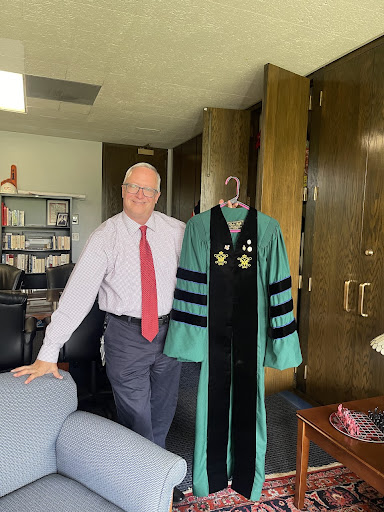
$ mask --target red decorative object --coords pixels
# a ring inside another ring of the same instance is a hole
[[[331,414],[329,420],[332,426],[342,433],[348,436],[361,441],[377,443],[384,443],[384,434],[369,417],[368,415],[362,412],[355,411],[351,411],[340,404],[338,407],[338,411]]]

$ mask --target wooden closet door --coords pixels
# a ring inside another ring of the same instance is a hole
[[[218,203],[220,198],[229,199],[235,196],[236,184],[233,179],[227,187],[224,182],[228,176],[235,176],[239,178],[241,183],[239,200],[245,203],[247,190],[249,141],[250,137],[250,111],[244,111],[228,109],[206,108],[204,112],[204,120],[202,146],[201,196],[201,212],[208,210]]]
[[[296,313],[298,289],[300,242],[302,215],[302,197],[308,115],[309,91],[309,79],[269,64],[265,67],[264,94],[262,109],[260,163],[258,170],[256,194],[256,208],[279,221],[286,245],[292,279],[292,293]],[[265,385],[266,393],[273,393],[293,387],[294,369],[282,371],[266,368],[265,373]]]
[[[371,349],[369,342],[377,336],[384,333],[384,272],[383,268],[384,256],[384,109],[384,44],[374,50],[374,71],[372,79],[372,102],[370,131],[369,136],[365,194],[362,221],[361,241],[359,245],[360,267],[359,285],[366,283],[363,303],[361,296],[358,310],[354,365],[354,378],[352,382],[352,388],[353,398],[357,398],[384,394],[384,356]]]
[[[310,308],[308,338],[308,370],[306,392],[321,404],[354,399],[352,390],[355,378],[355,344],[357,324],[357,294],[359,279],[360,238],[362,230],[362,218],[365,180],[368,151],[371,107],[371,88],[373,55],[369,52],[341,62],[323,73],[321,115],[316,166],[317,172],[318,197],[316,202],[313,238],[312,287],[310,294]],[[344,308],[345,292],[349,282],[348,312]],[[313,190],[310,190],[310,200],[313,201]]]

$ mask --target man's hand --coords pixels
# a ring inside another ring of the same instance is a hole
[[[232,205],[231,201],[228,201],[226,206],[230,208],[235,208],[239,205],[238,204],[237,202],[233,204]],[[224,203],[224,199],[220,199],[219,202],[219,204],[223,204]]]
[[[30,374],[30,376],[26,379],[25,384],[29,384],[33,380],[46,374],[52,373],[56,378],[60,379],[64,378],[59,374],[57,364],[36,359],[36,361],[31,365],[18,367],[10,371],[17,377]]]

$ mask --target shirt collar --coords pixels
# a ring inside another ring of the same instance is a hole
[[[123,222],[130,235],[133,236],[140,229],[141,225],[126,215],[124,211],[122,211],[122,216]],[[154,231],[156,230],[156,225],[155,216],[153,212],[145,225],[151,230]]]

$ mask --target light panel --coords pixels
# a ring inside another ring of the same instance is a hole
[[[22,74],[4,71],[0,71],[0,109],[22,113],[26,113],[25,107],[24,78]]]

